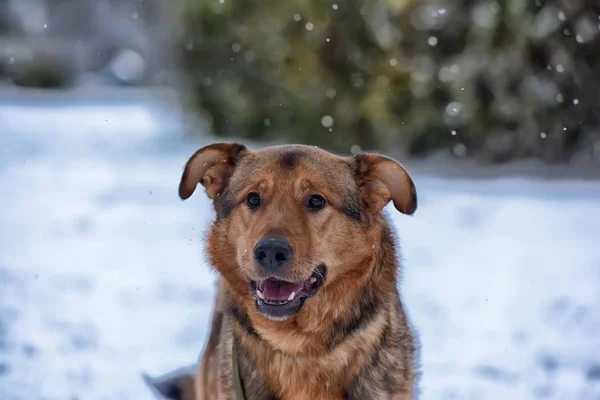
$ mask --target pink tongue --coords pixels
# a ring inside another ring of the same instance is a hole
[[[271,278],[267,278],[269,279],[264,280],[259,283],[259,289],[263,294],[266,299],[282,301],[287,300],[292,292],[298,293],[303,287],[303,283],[295,283],[283,281]]]

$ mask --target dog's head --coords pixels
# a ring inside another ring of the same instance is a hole
[[[352,157],[340,157],[315,147],[298,145],[268,147],[259,151],[252,151],[237,143],[218,143],[201,148],[188,161],[180,183],[179,194],[182,199],[189,199],[200,182],[215,206],[216,218],[209,232],[208,252],[212,263],[239,297],[251,296],[261,314],[272,320],[286,320],[298,314],[307,300],[332,287],[339,290],[349,283],[359,281],[367,275],[373,263],[380,235],[377,229],[382,210],[390,200],[401,213],[412,214],[417,206],[415,187],[406,170],[397,162],[385,156],[365,153]]]

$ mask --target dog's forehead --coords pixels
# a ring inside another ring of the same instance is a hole
[[[277,180],[286,181],[293,177],[301,177],[314,182],[322,182],[334,189],[348,188],[354,181],[350,167],[346,159],[316,147],[301,145],[286,145],[269,147],[249,154],[241,160],[233,179],[239,185],[260,179],[267,174],[277,184]]]
[[[316,166],[339,167],[344,163],[343,158],[327,151],[314,146],[298,145],[285,145],[281,146],[274,146],[263,149],[253,153],[255,160],[261,163],[275,165],[275,164],[284,169],[293,169],[301,164],[306,167],[311,165]]]

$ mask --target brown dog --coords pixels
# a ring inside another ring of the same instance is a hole
[[[415,341],[407,320],[397,288],[399,269],[393,232],[381,211],[390,200],[401,213],[412,214],[417,206],[415,187],[406,170],[398,162],[380,155],[365,153],[346,159],[314,147],[295,145],[270,147],[256,152],[235,143],[218,143],[201,148],[187,161],[178,192],[182,199],[190,198],[200,182],[213,202],[216,216],[208,234],[208,252],[211,263],[220,275],[211,332],[196,376],[181,374],[152,382],[165,398],[192,399],[413,399],[415,394]]]

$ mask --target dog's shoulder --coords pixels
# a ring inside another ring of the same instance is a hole
[[[395,393],[398,399],[415,399],[415,381],[417,377],[415,369],[415,345],[413,333],[406,323],[406,317],[401,305],[399,297],[385,312],[387,322],[381,332],[379,344],[374,348],[369,360],[354,379],[344,397],[346,399],[361,399],[365,398],[378,399],[388,399],[389,393]],[[383,397],[376,397],[378,392]]]

